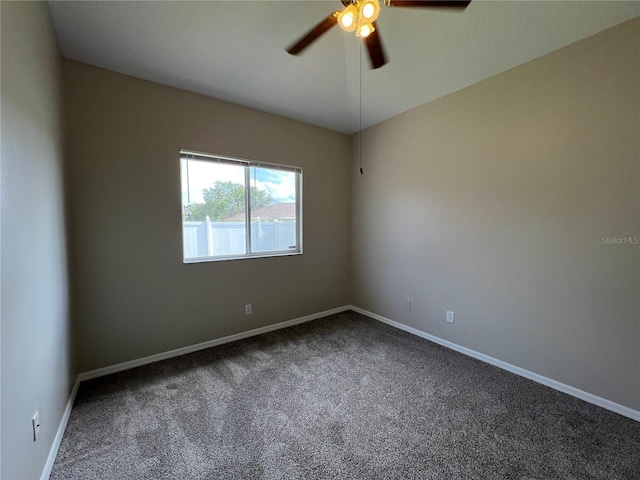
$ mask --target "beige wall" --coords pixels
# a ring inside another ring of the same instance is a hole
[[[636,19],[370,128],[363,133],[364,176],[353,175],[353,304],[471,349],[635,409],[640,409],[640,245],[603,245],[603,237],[640,237],[640,65],[640,20]],[[446,309],[456,311],[456,324],[445,323]],[[412,310],[404,308],[405,297],[414,301]]]
[[[41,475],[68,400],[73,379],[71,368],[71,341],[68,294],[63,168],[61,61],[46,4],[42,2],[0,2],[1,24],[1,202],[1,461],[0,476],[4,479],[35,479]],[[31,420],[36,411],[40,413],[41,429],[38,441],[33,442]]]
[[[347,136],[261,112],[70,61],[64,63],[68,128],[74,292],[79,371],[86,371],[150,355],[345,305],[349,300],[350,144]],[[303,195],[304,255],[297,256],[189,264],[182,264],[181,211],[179,153],[180,148],[303,167]],[[244,316],[244,304],[253,303],[253,315]]]
[[[419,329],[635,409],[640,408],[640,245],[603,245],[603,237],[640,237],[640,71],[639,20],[635,20],[383,123],[364,132],[365,176],[350,176],[350,139],[344,135],[69,61],[64,61],[70,175],[69,184],[78,371],[87,371],[351,303]],[[72,380],[63,177],[60,60],[45,3],[0,1],[2,29],[1,236],[1,352],[2,478],[39,478],[67,401]],[[304,170],[304,256],[184,265],[181,261],[180,206],[178,149],[182,148],[301,166]],[[31,440],[30,417],[40,410],[42,428],[38,443]],[[446,309],[456,310],[456,324],[444,323]],[[242,314],[245,302],[255,305],[252,317]],[[404,298],[412,299],[413,309],[404,309]]]

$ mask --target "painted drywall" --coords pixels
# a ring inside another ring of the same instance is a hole
[[[213,99],[115,73],[65,59],[66,114],[67,122],[71,235],[73,239],[72,266],[75,293],[74,312],[79,370],[87,371],[183,347],[345,305],[349,301],[350,141],[348,136]],[[303,168],[303,255],[294,256],[183,264],[182,251],[179,149],[183,148],[220,155],[298,166]],[[253,315],[244,315],[244,304],[253,304]]]
[[[64,196],[61,61],[47,7],[45,2],[0,2],[1,20],[1,267],[1,438],[2,463],[0,476],[4,479],[38,479],[43,471],[71,391],[71,340],[69,314]],[[37,410],[41,416],[40,438],[33,442],[31,420]]]
[[[417,329],[634,409],[640,409],[640,246],[637,239],[640,235],[640,20],[636,19],[365,130],[362,139],[365,176],[352,175],[353,208],[352,212],[353,304]],[[455,324],[445,322],[446,310],[456,311]],[[412,300],[412,309],[405,308],[405,299]],[[358,137],[353,138],[357,157]]]

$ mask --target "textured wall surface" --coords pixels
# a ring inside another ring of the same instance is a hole
[[[0,476],[7,479],[38,479],[43,470],[67,402],[73,380],[71,372],[71,341],[68,293],[63,166],[61,61],[46,4],[42,2],[1,2],[1,117],[1,346],[1,418],[2,464]],[[41,427],[38,442],[33,442],[31,420],[36,411],[40,414]]]
[[[64,62],[69,150],[73,276],[75,288],[79,371],[103,367],[345,305],[349,300],[350,144],[347,136],[261,112],[70,61]],[[183,148],[215,154],[297,166],[303,168],[303,255],[189,264],[182,263],[181,203],[179,150]],[[244,304],[253,304],[253,315],[244,316]]]
[[[640,20],[636,19],[363,131],[363,157],[366,175],[353,177],[353,304],[471,349],[635,409],[640,409],[640,244],[615,242],[614,237],[640,237],[640,86]],[[455,324],[445,323],[446,310],[456,311]],[[412,299],[413,309],[405,309],[405,299]]]

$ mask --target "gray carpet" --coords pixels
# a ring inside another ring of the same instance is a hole
[[[640,427],[639,423],[470,358],[352,312],[345,313],[82,383],[52,473],[51,479],[349,479],[640,479]]]

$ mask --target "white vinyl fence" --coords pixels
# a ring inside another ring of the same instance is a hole
[[[245,222],[183,222],[184,258],[246,254]],[[296,222],[290,222],[278,223],[274,222],[256,222],[251,224],[252,236],[252,252],[262,252],[288,250],[296,246]]]

